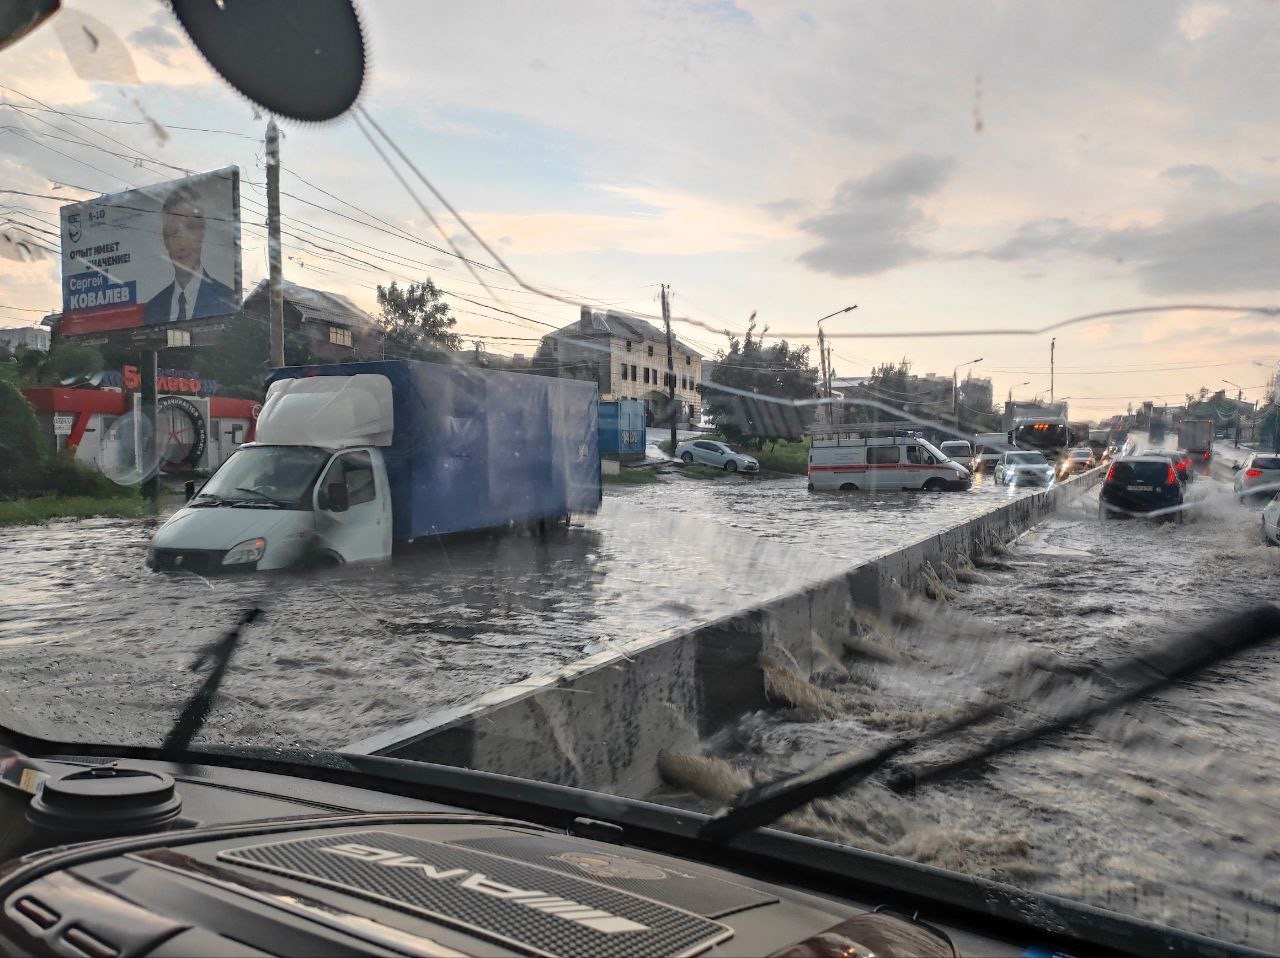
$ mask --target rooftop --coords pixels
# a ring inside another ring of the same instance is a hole
[[[283,284],[283,298],[303,314],[303,321],[320,321],[348,328],[360,326],[376,326],[376,320],[341,294],[305,287],[284,279]],[[268,280],[263,278],[244,300],[246,304],[256,298],[266,298],[268,294]]]
[[[665,341],[665,332],[654,324],[646,320],[611,310],[601,313],[584,306],[578,321],[553,331],[549,336],[592,335],[609,335],[625,339]],[[684,352],[701,359],[703,354],[682,342],[673,334],[673,341]]]

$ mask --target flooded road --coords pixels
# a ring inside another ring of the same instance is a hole
[[[621,639],[695,625],[746,607],[998,505],[1010,493],[991,484],[949,494],[809,494],[803,478],[699,480],[674,476],[659,485],[609,487],[601,513],[543,539],[518,534],[434,544],[380,567],[303,576],[268,574],[211,579],[155,575],[143,567],[153,523],[101,519],[5,529],[0,534],[0,652],[4,665],[0,696],[30,721],[30,731],[68,740],[156,744],[199,679],[188,670],[197,650],[217,638],[245,608],[258,603],[267,614],[246,633],[204,736],[211,741],[337,747],[505,684],[541,674]]]
[[[900,796],[869,782],[790,821],[790,828],[1083,901],[1276,952],[1280,946],[1280,649],[1265,647],[1083,728],[994,759],[955,779]],[[1258,510],[1237,504],[1222,480],[1198,479],[1187,489],[1191,507],[1183,525],[1128,521],[1098,522],[1096,492],[1019,540],[998,568],[956,584],[950,602],[923,602],[918,623],[868,636],[894,653],[894,663],[851,658],[815,683],[813,696],[792,695],[793,707],[755,714],[708,745],[709,761],[697,760],[676,778],[715,804],[744,783],[802,769],[845,748],[882,745],[897,736],[938,724],[991,691],[1028,694],[1022,713],[1035,716],[1048,707],[1029,680],[1044,664],[1117,660],[1217,617],[1280,597],[1280,550],[1267,548],[1260,538]],[[957,756],[983,737],[977,731],[946,747],[937,746],[911,758],[926,764]]]

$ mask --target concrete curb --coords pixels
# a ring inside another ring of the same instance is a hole
[[[830,661],[827,649],[837,650],[856,627],[855,614],[884,614],[886,598],[921,587],[924,567],[991,552],[1100,482],[1104,470],[1096,469],[1043,490],[1014,499],[978,517],[873,558],[797,592],[776,595],[760,605],[689,630],[677,629],[620,644],[534,680],[494,690],[460,707],[444,710],[348,746],[345,751],[461,766],[552,783],[625,794],[647,794],[659,785],[656,760],[660,751],[696,749],[698,742],[749,712],[767,707],[761,656],[769,653],[788,656],[810,674]]]

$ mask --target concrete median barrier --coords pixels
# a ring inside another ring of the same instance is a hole
[[[1097,484],[1105,473],[1097,468],[1043,490],[1013,498],[982,515],[888,551],[799,590],[773,596],[754,607],[690,629],[678,629],[616,642],[603,651],[543,676],[492,691],[460,707],[444,710],[352,744],[346,750],[464,767],[623,794],[646,795],[658,786],[657,757],[664,750],[688,750],[746,713],[768,706],[762,656],[792,659],[802,673],[820,670],[856,627],[856,616],[884,614],[895,596],[923,587],[930,568],[941,570],[944,563],[990,553]]]

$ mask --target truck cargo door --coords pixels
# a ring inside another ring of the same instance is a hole
[[[322,552],[338,556],[346,563],[374,561],[388,558],[391,554],[392,520],[388,482],[381,454],[376,448],[343,451],[332,459],[316,489],[316,521],[318,545]],[[346,489],[345,509],[330,497],[330,486],[340,485]]]

